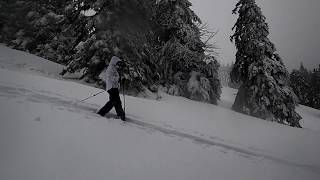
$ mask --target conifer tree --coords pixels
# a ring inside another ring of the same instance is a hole
[[[311,94],[310,92],[311,100],[311,107],[318,109],[320,109],[320,65],[319,63],[319,67],[314,69],[311,76]]]
[[[297,70],[294,69],[290,74],[290,85],[295,93],[298,97],[300,101],[299,103],[313,108],[320,109],[320,66],[318,69],[316,68],[312,71],[308,71],[303,65],[301,62],[300,68]]]
[[[73,55],[77,52],[76,48],[79,43],[84,40],[88,38],[89,32],[88,22],[90,18],[85,16],[83,13],[84,10],[87,10],[88,7],[79,5],[79,2],[70,0],[68,1],[64,1],[65,5],[64,7],[58,8],[60,7],[58,2],[56,2],[57,6],[56,12],[60,14],[63,18],[58,24],[59,30],[55,32],[54,36],[48,43],[44,44],[39,48],[41,50],[36,54],[38,55],[59,63],[65,65],[69,64],[72,59],[74,59]]]
[[[9,21],[13,20],[13,19],[12,15],[10,18],[10,13],[11,15],[14,10],[14,2],[7,0],[2,0],[4,1],[0,1],[0,41],[5,43],[9,42],[9,39],[11,39],[13,35],[13,27],[12,27],[14,23]]]
[[[308,80],[310,75],[304,73],[306,72],[309,73],[304,69],[300,68],[299,70],[293,70],[290,74],[290,86],[293,90],[294,92],[297,96],[300,104],[308,106],[311,106],[311,101],[312,97],[310,96],[311,94],[310,88],[311,88],[310,84],[310,80]],[[301,67],[303,67],[302,65]]]
[[[297,104],[297,100],[296,96],[292,90],[288,85],[289,74],[286,69],[280,57],[276,52],[274,44],[268,39],[269,31],[265,16],[263,16],[261,10],[257,5],[255,0],[239,0],[233,12],[235,14],[239,14],[238,20],[233,28],[235,31],[231,38],[234,42],[237,49],[235,65],[231,73],[231,80],[237,82],[241,82],[241,86],[238,93],[233,106],[234,110],[264,119],[290,125],[296,127],[301,127],[299,121],[301,118],[299,114],[295,111],[295,107]]]
[[[7,11],[0,12],[0,29],[5,35],[1,35],[0,40],[8,39],[18,49],[25,50],[48,59],[68,66],[61,72],[61,76],[68,72],[73,73],[80,70],[83,74],[82,78],[87,82],[97,82],[100,86],[101,82],[98,76],[112,56],[116,55],[125,61],[128,67],[124,73],[124,77],[127,88],[138,93],[146,88],[152,89],[156,86],[163,86],[169,93],[216,104],[221,92],[221,88],[218,73],[219,64],[211,53],[207,54],[209,48],[208,44],[201,41],[200,18],[190,9],[191,3],[187,0],[112,0],[31,0],[11,1],[5,0],[5,3],[0,2],[0,8],[7,7]],[[20,15],[18,19],[14,21],[10,14]],[[87,10],[95,11],[92,15],[85,14]],[[14,25],[7,23],[11,21],[15,22]]]
[[[23,0],[19,1],[11,1],[5,2],[3,6],[0,3],[1,12],[0,16],[2,16],[3,21],[3,25],[2,32],[5,37],[4,40],[6,43],[12,46],[17,49],[26,50],[32,53],[36,54],[47,46],[55,36],[55,34],[60,33],[60,23],[64,20],[64,16],[58,14],[64,6],[67,0],[54,0],[56,1],[46,0],[41,1],[35,0]]]
[[[193,99],[210,102],[216,104],[221,92],[221,87],[218,75],[219,64],[214,57],[205,55],[205,44],[201,41],[200,30],[196,23],[201,23],[200,18],[190,9],[191,3],[187,0],[178,0],[174,1],[162,0],[157,1],[156,10],[154,18],[159,26],[158,36],[160,41],[160,47],[161,47],[157,62],[160,67],[161,80],[164,85],[168,86],[169,93],[182,95]],[[205,60],[209,60],[206,63]]]
[[[161,84],[166,87],[169,93],[199,100],[216,103],[220,95],[220,83],[217,72],[219,65],[215,59],[211,56],[206,56],[204,52],[205,45],[200,39],[200,32],[195,23],[201,21],[190,9],[191,4],[188,0],[170,1],[166,1],[152,0],[148,1],[138,0],[120,0],[116,1],[106,0],[99,0],[91,3],[89,6],[97,12],[88,22],[88,24],[93,24],[94,30],[89,37],[90,43],[87,40],[83,42],[83,49],[77,52],[65,71],[73,72],[82,69],[86,70],[84,76],[87,81],[96,81],[98,75],[103,69],[105,65],[105,61],[116,55],[125,60],[128,65],[128,69],[125,73],[126,84],[129,89],[133,89],[137,92],[141,91],[145,87],[149,88],[156,84]],[[208,60],[207,64],[204,60]]]
[[[68,65],[64,72],[74,72],[82,69],[86,69],[83,77],[86,81],[90,81],[94,82],[98,80],[98,76],[105,67],[105,62],[111,59],[112,56],[116,55],[128,63],[128,68],[125,72],[126,87],[137,92],[142,90],[142,86],[150,86],[154,81],[152,78],[156,72],[156,70],[151,57],[153,50],[150,44],[149,35],[151,38],[152,31],[150,28],[149,23],[151,15],[150,8],[148,5],[151,1],[133,0],[121,0],[117,1],[107,0],[99,0],[95,1],[91,1],[88,5],[89,8],[95,10],[95,15],[89,18],[87,24],[91,30],[88,35],[88,38],[79,44],[80,50],[77,51]]]
[[[30,43],[33,39],[34,30],[29,21],[28,20],[28,16],[29,12],[35,9],[36,4],[31,1],[30,2],[25,0],[17,1],[13,1],[8,0],[0,2],[0,14],[2,23],[1,34],[3,42],[9,45],[14,46],[17,48],[25,50],[29,49]]]
[[[312,84],[313,84],[311,80],[312,76],[312,72],[308,70],[304,67],[303,63],[301,61],[299,69],[294,69],[290,74],[290,86],[293,90],[294,92],[297,96],[299,100],[299,104],[301,104],[307,106],[312,107],[312,99],[313,99],[311,94],[312,92]]]
[[[301,74],[304,78],[305,80],[309,82],[310,80],[310,73],[307,69],[307,67],[306,69],[304,65],[301,61],[300,65],[299,70]]]

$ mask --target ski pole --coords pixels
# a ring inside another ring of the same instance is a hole
[[[124,80],[124,79],[123,77],[122,84],[123,94],[124,108],[124,112],[126,115],[126,111],[125,98],[125,91],[124,93],[125,89],[124,83],[125,85]]]
[[[125,99],[125,78],[123,78],[123,92],[124,106],[124,112],[126,112]],[[125,66],[126,69],[128,74],[130,74],[129,67],[130,66]]]
[[[96,96],[106,91],[102,91],[100,92],[86,98],[80,101],[82,102],[86,100]]]

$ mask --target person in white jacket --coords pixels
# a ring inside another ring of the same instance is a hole
[[[113,56],[110,62],[106,71],[105,77],[106,85],[106,90],[109,94],[109,100],[98,112],[99,115],[103,116],[107,113],[114,107],[118,116],[122,119],[121,120],[125,121],[125,112],[124,112],[121,104],[121,100],[119,94],[120,82],[119,84],[120,78],[120,76],[118,70],[119,70],[119,66],[122,62],[121,59],[116,56]]]

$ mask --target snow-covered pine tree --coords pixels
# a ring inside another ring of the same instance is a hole
[[[269,34],[265,16],[263,16],[261,10],[257,5],[255,0],[239,0],[233,12],[235,14],[239,14],[236,24],[233,28],[235,31],[231,37],[231,41],[234,41],[237,49],[235,65],[231,73],[231,80],[233,81],[242,83],[234,103],[233,108],[234,110],[264,119],[272,121],[276,121],[283,124],[287,124],[294,127],[301,127],[299,121],[301,118],[299,114],[295,111],[295,107],[297,104],[297,100],[296,96],[292,90],[288,85],[288,73],[280,57],[276,52],[275,46],[268,38]]]
[[[0,42],[4,43],[8,43],[12,38],[13,34],[13,29],[12,24],[14,24],[10,22],[13,18],[14,17],[10,17],[10,15],[14,9],[14,2],[7,0],[2,0],[4,1],[0,1]]]
[[[159,26],[158,32],[158,37],[160,50],[157,61],[162,84],[167,87],[168,92],[172,94],[184,96],[196,100],[205,101],[216,104],[221,94],[221,87],[217,72],[219,65],[214,57],[205,55],[205,45],[201,40],[200,32],[197,23],[201,23],[201,21],[197,15],[190,9],[191,3],[187,0],[158,0],[156,4],[156,10],[153,18]]]
[[[299,100],[299,103],[303,105],[310,106],[311,108],[311,101],[312,97],[310,95],[311,91],[310,90],[311,86],[310,85],[310,80],[307,79],[309,75],[306,76],[302,70],[305,70],[300,68],[299,70],[293,70],[290,74],[290,86],[293,90],[294,92],[297,96]]]
[[[217,71],[219,64],[211,54],[206,55],[207,45],[201,41],[201,33],[198,26],[200,20],[190,8],[191,4],[188,0],[151,0],[147,1],[141,0],[97,0],[93,1],[85,0],[22,0],[0,2],[0,9],[9,8],[0,13],[1,32],[5,32],[0,38],[12,42],[16,48],[28,51],[56,62],[67,65],[66,69],[61,73],[80,71],[84,73],[82,77],[88,82],[99,82],[98,75],[105,67],[105,61],[116,55],[123,59],[129,65],[125,74],[125,78],[128,89],[138,92],[146,88],[155,89],[153,85],[159,85],[161,80],[162,85],[168,87],[168,92],[194,99],[215,103],[220,95],[221,89]],[[85,15],[87,10],[95,11],[94,15]],[[13,21],[12,13],[20,17]]]
[[[36,9],[35,4],[31,2],[27,2],[26,0],[16,1],[5,0],[0,2],[0,14],[2,23],[1,34],[3,42],[11,46],[15,46],[17,48],[25,50],[29,48],[32,41],[32,33],[34,32],[27,19],[29,13],[32,9]],[[34,44],[33,47],[34,49]]]
[[[48,49],[48,53],[45,54],[48,59],[52,60],[53,58],[51,54],[54,53],[48,46],[48,45],[55,36],[55,34],[60,33],[60,23],[64,20],[64,16],[56,14],[65,4],[66,0],[54,0],[56,1],[46,0],[41,1],[35,0],[22,0],[20,1],[9,1],[4,4],[0,6],[3,10],[1,8],[1,15],[4,20],[2,31],[5,37],[7,43],[15,48],[23,50],[27,50],[32,53],[38,54],[42,49]]]
[[[313,70],[311,77],[311,94],[310,92],[311,100],[311,107],[318,109],[320,109],[320,65],[319,63],[319,67]]]
[[[200,34],[195,22],[200,22],[199,18],[190,10],[190,3],[184,0],[180,1],[160,1],[152,0],[148,1],[138,0],[120,0],[116,1],[108,0],[99,0],[90,2],[89,7],[95,10],[96,14],[87,23],[92,25],[94,30],[90,36],[90,41],[87,40],[82,43],[82,50],[78,51],[67,67],[66,71],[72,72],[83,69],[85,70],[84,77],[89,81],[96,81],[99,74],[105,66],[104,61],[110,59],[114,54],[123,59],[129,65],[128,69],[125,73],[125,79],[128,88],[137,92],[142,91],[144,87],[150,88],[159,83],[159,76],[164,86],[168,86],[168,92],[178,95],[176,92],[179,91],[179,95],[195,99],[216,103],[220,95],[220,84],[217,72],[219,65],[215,59],[211,56],[204,55],[204,44],[200,39]],[[208,60],[207,64],[204,60]]]
[[[83,6],[79,6],[79,2],[71,0],[66,1],[60,0],[56,1],[63,1],[65,6],[61,7],[61,2],[52,3],[55,7],[57,5],[56,12],[61,14],[59,15],[64,18],[58,23],[59,29],[54,35],[53,39],[41,47],[40,46],[41,51],[37,53],[38,55],[62,64],[67,65],[74,58],[73,55],[77,52],[76,48],[79,43],[84,40],[88,38],[89,34],[89,27],[87,27],[88,22],[90,18],[85,16],[83,13],[84,10],[87,10],[88,7],[83,4]],[[46,56],[52,57],[50,58]]]
[[[295,93],[299,98],[301,104],[308,106],[313,108],[320,109],[320,67],[317,69],[316,67],[313,71],[309,71],[303,66],[302,62],[298,70],[293,70],[290,75],[290,85]]]
[[[310,82],[311,78],[310,76],[311,72],[306,68],[305,67],[303,63],[301,61],[300,66],[298,70],[306,81]]]
[[[72,61],[68,65],[66,71],[72,72],[85,69],[83,77],[88,81],[94,82],[98,80],[98,76],[105,67],[105,61],[110,60],[113,55],[117,55],[127,63],[129,68],[125,72],[126,87],[136,92],[141,91],[143,86],[149,87],[154,82],[153,78],[157,71],[153,62],[155,51],[151,44],[150,36],[153,38],[153,32],[150,25],[150,21],[152,10],[151,3],[156,1],[128,0],[120,0],[116,1],[110,0],[99,0],[95,1],[91,1],[87,5],[88,9],[94,10],[95,14],[88,19],[87,26],[91,29],[89,32],[89,39],[79,43],[80,50],[77,51]],[[87,3],[82,0],[77,1],[82,2]]]

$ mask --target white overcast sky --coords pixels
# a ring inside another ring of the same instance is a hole
[[[255,0],[267,19],[266,20],[269,25],[269,37],[276,47],[286,66],[289,70],[299,67],[300,62],[303,62],[306,67],[310,69],[317,67],[320,62],[320,12],[320,0]],[[193,4],[192,8],[202,20],[204,22],[208,24],[213,29],[219,31],[214,40],[219,49],[219,55],[218,59],[221,64],[226,64],[235,61],[235,46],[230,42],[229,38],[232,33],[231,29],[235,22],[238,15],[232,15],[232,10],[235,6],[237,0],[189,0]]]

